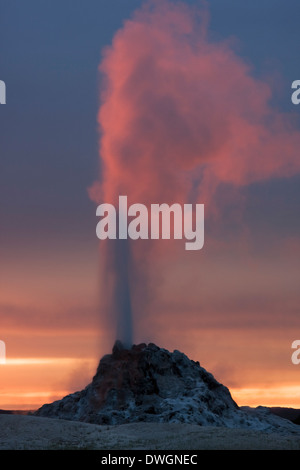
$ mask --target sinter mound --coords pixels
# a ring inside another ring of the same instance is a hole
[[[228,388],[221,384],[197,362],[191,360],[184,354],[176,350],[172,353],[151,343],[135,345],[128,349],[118,340],[113,347],[112,354],[106,355],[101,359],[96,373],[92,381],[84,390],[76,392],[50,404],[45,404],[34,413],[38,416],[67,419],[99,424],[119,424],[137,422],[179,422],[211,426],[241,427],[252,428],[268,431],[296,432],[297,426],[270,413],[267,408],[260,407],[252,409],[246,407],[240,408],[232,398]]]

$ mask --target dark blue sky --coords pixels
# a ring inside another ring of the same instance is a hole
[[[95,179],[98,171],[98,138],[96,116],[98,107],[99,81],[97,69],[103,47],[110,43],[116,31],[142,1],[138,0],[51,0],[0,0],[0,78],[7,84],[7,106],[0,106],[0,207],[1,227],[0,238],[2,249],[15,251],[21,247],[47,242],[52,243],[59,238],[94,245],[96,241],[95,232],[95,207],[88,197],[86,189]],[[288,111],[300,112],[290,102],[290,86],[292,81],[299,78],[299,22],[300,4],[298,0],[264,0],[248,2],[216,0],[209,2],[211,15],[211,33],[213,38],[235,37],[237,52],[253,65],[253,74],[274,80],[274,105]],[[247,189],[254,197],[249,206],[250,219],[254,217],[257,200],[263,198],[266,212],[273,212],[272,217],[274,224],[278,220],[274,204],[280,190],[291,213],[296,209],[299,179],[295,178],[287,182],[275,182]],[[289,229],[296,229],[294,218],[287,217]]]

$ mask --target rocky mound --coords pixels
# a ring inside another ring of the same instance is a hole
[[[112,354],[106,355],[101,359],[96,373],[92,381],[84,390],[76,392],[50,404],[45,404],[34,413],[38,416],[67,419],[99,424],[120,424],[138,422],[179,422],[210,426],[243,427],[274,431],[283,430],[293,431],[298,426],[272,414],[266,408],[252,409],[239,408],[232,398],[228,388],[221,384],[197,362],[191,360],[184,354],[176,350],[172,353],[153,344],[134,345],[129,349],[124,348],[118,340],[114,346]]]

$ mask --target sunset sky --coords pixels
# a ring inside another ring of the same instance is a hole
[[[299,77],[299,0],[264,0],[243,3],[239,0],[197,2],[153,1],[147,9],[141,0],[92,0],[14,1],[0,0],[0,77],[7,85],[7,104],[0,107],[0,339],[6,343],[6,364],[0,364],[0,409],[32,409],[83,388],[91,381],[101,356],[111,351],[116,335],[105,292],[106,256],[96,236],[96,203],[115,201],[119,193],[127,194],[132,203],[205,203],[205,242],[203,250],[188,253],[180,241],[138,241],[134,248],[133,311],[133,342],[152,342],[171,351],[177,348],[198,362],[228,388],[239,405],[290,406],[300,408],[300,365],[293,365],[291,343],[300,337],[300,224],[299,220],[300,182],[300,108],[291,103],[291,83]]]

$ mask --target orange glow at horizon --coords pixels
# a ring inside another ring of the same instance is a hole
[[[287,331],[283,337],[275,330],[244,330],[236,328],[231,330],[213,329],[190,330],[182,333],[180,349],[178,345],[177,333],[170,330],[167,337],[163,331],[152,340],[159,346],[164,347],[170,350],[179,349],[193,360],[199,360],[201,366],[213,374],[218,381],[228,387],[233,398],[239,406],[279,406],[300,408],[300,387],[298,383],[299,369],[291,363],[290,358],[291,353],[289,340],[293,335],[293,331]],[[91,355],[83,358],[77,357],[56,357],[50,356],[32,357],[7,357],[6,364],[0,365],[0,409],[11,409],[30,410],[35,409],[47,403],[60,399],[70,393],[84,389],[91,381],[101,356],[112,350],[103,344],[103,348],[99,356],[95,350],[91,349]],[[273,340],[277,341],[277,350],[272,349]],[[79,344],[79,338],[72,338],[75,344]]]
[[[96,369],[97,363],[93,358],[79,361],[78,358],[10,358],[5,365],[0,365],[0,376],[5,380],[10,380],[10,385],[4,390],[1,389],[0,398],[0,409],[7,410],[33,410],[45,404],[60,399],[69,394],[82,389],[91,382],[93,374]],[[254,407],[259,406],[300,408],[300,386],[293,383],[272,382],[272,384],[260,383],[255,383],[251,386],[229,387],[229,390],[233,398],[239,406],[247,406]],[[86,372],[84,376],[86,382],[82,381],[79,387],[70,387],[66,386],[66,380],[63,388],[58,388],[57,384],[63,385],[63,379],[65,375],[69,376],[72,370],[80,368],[80,365],[90,372],[89,376]],[[21,380],[16,379],[19,375],[21,366],[22,368]],[[25,377],[28,379],[25,385],[22,380]],[[47,366],[46,371],[44,366]]]
[[[258,406],[275,407],[300,408],[300,386],[293,384],[287,384],[283,386],[279,383],[271,387],[267,387],[263,384],[250,388],[232,388],[230,391],[233,398],[239,406],[245,406],[256,407]]]
[[[97,362],[92,358],[85,358],[83,359],[67,357],[46,357],[42,358],[38,357],[32,357],[26,358],[7,358],[5,364],[0,365],[0,370],[1,384],[6,383],[6,387],[0,386],[0,409],[18,409],[23,410],[36,408],[42,405],[62,398],[66,395],[83,388],[87,385],[97,367]]]

